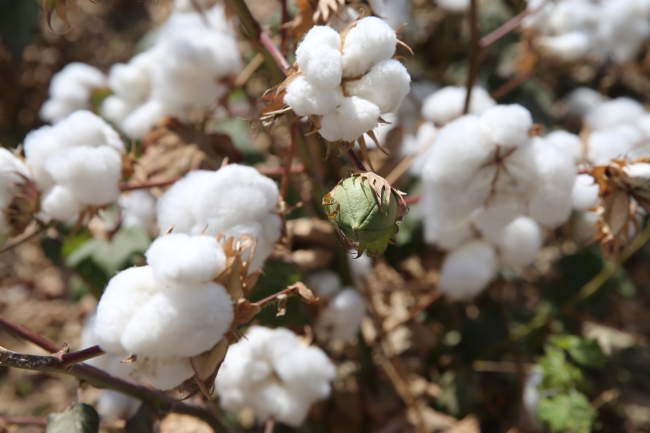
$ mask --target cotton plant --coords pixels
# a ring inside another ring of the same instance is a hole
[[[165,390],[175,388],[196,374],[190,359],[213,349],[229,329],[233,321],[233,302],[225,287],[213,281],[226,270],[226,255],[222,246],[214,236],[199,235],[193,236],[178,233],[166,235],[155,240],[145,254],[148,265],[124,270],[111,279],[100,300],[93,329],[97,344],[109,355],[125,358],[136,355],[131,374],[136,377],[144,377],[157,388]]]
[[[332,271],[325,270],[309,274],[305,281],[307,285],[319,298],[321,303],[325,303],[325,307],[320,311],[314,327],[315,332],[318,338],[326,341],[336,339],[348,341],[357,334],[362,320],[366,313],[366,305],[365,301],[358,291],[351,287],[343,287],[340,277]]]
[[[101,118],[87,110],[79,110],[52,126],[44,126],[29,133],[24,140],[24,149],[26,162],[31,169],[34,182],[40,194],[40,211],[43,219],[66,222],[76,219],[83,213],[91,214],[99,208],[117,202],[120,195],[119,184],[122,178],[123,160],[125,156],[125,146],[118,133]]]
[[[0,245],[4,244],[10,237],[20,234],[24,231],[32,220],[32,215],[38,208],[38,194],[33,184],[31,170],[23,160],[6,149],[0,147]]]
[[[40,117],[47,122],[52,123],[56,123],[64,119],[77,110],[91,110],[91,98],[93,91],[106,89],[107,85],[107,79],[103,72],[96,68],[87,64],[76,62],[68,64],[60,71],[55,74],[50,82],[49,91],[49,97],[40,109]]]
[[[241,70],[241,60],[233,30],[225,14],[225,7],[222,3],[206,2],[198,3],[204,10],[198,11],[192,7],[191,2],[177,0],[171,15],[158,30],[155,42],[149,49],[133,57],[128,63],[112,65],[108,75],[108,84],[114,94],[105,99],[101,107],[101,112],[104,117],[119,127],[130,139],[141,139],[163,116],[171,116],[187,122],[196,111],[208,112],[229,92],[228,80]]]
[[[327,398],[331,391],[330,382],[336,378],[336,368],[322,350],[316,347],[303,345],[297,335],[285,328],[272,329],[259,326],[251,326],[247,331],[245,337],[230,347],[216,377],[216,393],[222,408],[229,411],[238,412],[251,407],[259,424],[271,419],[295,427],[300,426],[305,420],[311,405],[316,402]]]
[[[382,121],[382,114],[394,112],[398,109],[404,97],[409,91],[410,77],[406,69],[399,61],[392,59],[398,42],[395,31],[378,17],[366,17],[354,22],[340,33],[328,26],[315,26],[305,36],[296,51],[297,72],[289,77],[280,87],[283,101],[297,116],[309,118],[321,136],[330,142],[340,144],[347,151],[357,140],[365,151],[364,132],[374,138],[374,130]]]
[[[158,226],[162,232],[171,229],[173,233],[217,235],[221,233],[228,237],[235,237],[246,235],[254,237],[257,243],[250,267],[251,272],[259,270],[273,250],[273,244],[280,238],[282,221],[276,210],[279,194],[276,183],[253,168],[232,163],[213,172],[200,170],[191,172],[177,182],[158,200],[156,213]]]

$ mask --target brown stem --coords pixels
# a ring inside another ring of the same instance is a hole
[[[483,49],[487,48],[519,26],[527,16],[536,12],[546,5],[549,0],[543,0],[537,8],[531,9],[526,8],[520,13],[489,34],[482,38],[479,43],[479,46]]]
[[[502,97],[529,79],[532,75],[532,70],[514,77],[496,89],[491,93],[491,97],[496,100],[500,99]]]
[[[276,168],[259,168],[258,171],[262,174],[269,177],[274,176],[278,176],[282,175],[287,171],[285,167],[280,167]],[[303,173],[305,169],[304,165],[298,164],[293,166],[288,170],[290,174],[294,174]]]
[[[65,353],[59,356],[62,363],[62,366],[67,367],[102,355],[106,353],[97,345],[91,347],[74,352],[69,353]]]
[[[263,307],[266,304],[273,301],[282,295],[287,295],[294,291],[295,289],[291,286],[281,291],[266,297],[256,302],[255,302],[251,304],[259,307]]]
[[[470,56],[469,60],[470,64],[466,86],[466,94],[463,112],[463,114],[469,113],[472,91],[478,74],[481,52],[479,45],[478,12],[478,0],[471,0],[469,17],[471,25],[471,33],[469,55]]]
[[[356,168],[361,171],[365,172],[367,171],[363,163],[358,157],[352,148],[347,153],[348,155],[351,159]]]
[[[404,201],[407,205],[412,204],[418,203],[422,198],[422,195],[415,195],[413,196],[408,196],[404,197]]]
[[[286,201],[286,196],[291,168],[292,163],[296,145],[297,123],[293,123],[291,130],[291,137],[290,144],[285,160],[284,171],[281,179],[280,186],[280,195],[282,199]]]
[[[0,326],[10,333],[17,337],[33,343],[34,344],[49,352],[56,353],[61,349],[58,346],[46,339],[34,333],[15,324],[0,316]]]

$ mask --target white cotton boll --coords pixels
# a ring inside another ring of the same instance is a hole
[[[517,218],[502,230],[497,237],[495,244],[498,250],[500,260],[501,264],[509,266],[518,267],[528,266],[534,262],[537,257],[537,254],[543,243],[541,228],[535,221],[527,217],[523,216]]]
[[[409,93],[410,76],[405,67],[399,61],[392,59],[388,59],[380,62],[373,66],[370,71],[358,80],[346,83],[346,87],[349,95],[359,97],[369,101],[378,106],[381,113],[393,112],[398,109],[403,99]]]
[[[303,72],[307,69],[312,57],[319,54],[317,47],[324,45],[336,50],[340,50],[340,36],[338,32],[332,28],[327,26],[314,26],[306,33],[303,39],[299,44],[296,50],[296,60],[300,68]]]
[[[134,105],[123,99],[115,95],[109,95],[102,103],[100,107],[100,112],[103,117],[117,126],[121,129],[121,124],[126,117],[138,107],[138,105]]]
[[[533,124],[532,118],[529,111],[520,105],[516,104],[510,105],[498,105],[487,110],[480,116],[480,123],[483,133],[487,135],[492,142],[500,146],[512,147],[519,146],[528,142],[528,132]]]
[[[563,223],[569,218],[572,205],[572,191],[576,176],[575,167],[571,156],[547,141],[537,137],[532,140],[539,179],[538,188],[529,203],[529,215],[540,224],[548,226],[555,227]]]
[[[178,286],[197,284],[208,282],[214,279],[225,269],[226,261],[225,254],[221,246],[213,236],[191,236],[179,233],[172,233],[167,235],[160,237],[153,242],[145,254],[148,263],[151,267],[155,278],[159,283]]]
[[[580,174],[576,176],[574,187],[572,191],[572,203],[573,209],[583,211],[593,208],[597,204],[599,192],[599,187],[595,182],[593,177],[588,174]]]
[[[641,181],[646,181],[650,180],[650,163],[638,162],[623,167],[623,171],[631,178]]]
[[[43,104],[39,112],[39,117],[45,121],[55,123],[60,121],[76,110],[81,109],[88,108],[89,102],[73,103],[67,100],[55,99],[48,99]]]
[[[174,10],[182,12],[198,12],[196,6],[197,5],[199,6],[200,10],[211,9],[219,0],[174,0],[173,4]]]
[[[599,8],[588,1],[576,0],[578,1],[567,1],[566,0],[557,3],[549,19],[549,26],[552,34],[562,34],[576,31],[580,31],[590,29],[595,29],[600,18],[599,13]]]
[[[135,314],[146,302],[150,300],[160,288],[154,279],[151,267],[145,266],[143,267],[134,267],[120,272],[110,280],[98,304],[94,328],[94,332],[97,342],[104,351],[108,353],[122,354],[127,352],[120,342],[125,329]]]
[[[441,268],[438,289],[453,299],[461,300],[471,298],[479,294],[497,276],[498,265],[496,255],[492,246],[482,240],[473,240],[454,250],[445,257]]]
[[[130,353],[152,357],[166,358],[181,355],[188,357],[195,356],[212,348],[229,328],[233,319],[232,302],[224,287],[215,283],[208,283],[197,286],[176,288],[167,288],[157,293],[143,305],[139,305],[137,312],[128,322],[120,339],[122,346]]]
[[[120,153],[107,146],[95,147],[79,146],[63,150],[50,157],[45,164],[45,168],[56,183],[71,191],[78,201],[87,205],[103,205],[117,201],[120,194],[119,183],[122,176],[122,161]]]
[[[547,54],[560,60],[566,62],[576,61],[586,56],[591,48],[591,42],[589,37],[586,33],[579,31],[575,31],[557,36],[541,36],[537,38],[536,43],[539,48]]]
[[[334,48],[328,45],[322,44],[312,48],[313,51],[309,60],[306,64],[300,65],[302,72],[306,74],[308,81],[315,86],[329,89],[333,89],[341,83],[342,73],[342,56],[338,47]]]
[[[436,0],[435,4],[439,7],[445,10],[453,12],[464,12],[469,8],[470,4],[470,0]]]
[[[632,99],[623,97],[604,102],[596,106],[585,115],[585,120],[594,131],[601,131],[613,128],[620,125],[627,124],[632,124],[646,114],[642,104]]]
[[[300,426],[306,419],[310,405],[308,401],[292,393],[280,384],[272,380],[267,380],[257,387],[255,392],[251,397],[254,410],[259,423],[264,423],[267,419],[272,418],[279,422],[295,427]]]
[[[437,125],[444,125],[457,118],[463,115],[463,111],[466,97],[466,91],[465,87],[451,86],[447,86],[435,92],[427,97],[423,102],[421,113],[424,118],[433,122]],[[494,106],[496,103],[490,96],[488,92],[483,88],[475,86],[472,90],[469,113],[474,114],[480,114],[489,108]]]
[[[448,250],[456,248],[474,236],[474,232],[470,218],[458,222],[451,223],[447,222],[442,222],[435,217],[435,213],[429,210],[430,205],[436,206],[436,203],[430,204],[429,196],[424,196],[420,203],[420,209],[423,219],[424,239],[427,244],[436,245],[443,249]]]
[[[558,130],[552,132],[545,137],[546,140],[554,145],[558,148],[568,153],[572,156],[574,163],[577,164],[584,162],[586,158],[585,152],[586,150],[586,145],[579,136],[562,130]]]
[[[350,30],[346,36],[342,47],[343,63],[343,77],[354,77],[363,75],[373,66],[380,61],[388,59],[392,57],[396,49],[397,39],[395,31],[379,18],[375,17],[367,17],[362,19]]]
[[[334,89],[330,89],[320,88],[313,85],[304,77],[297,77],[288,85],[284,98],[284,102],[289,105],[298,116],[323,115],[335,110],[339,103],[341,98],[338,92]]]
[[[533,29],[540,33],[545,34],[550,32],[549,20],[556,6],[556,2],[546,2],[543,0],[528,0],[527,11],[535,11],[535,12],[525,17],[522,23],[522,27]]]
[[[110,87],[117,96],[128,101],[140,102],[146,99],[150,92],[151,84],[151,70],[154,66],[154,61],[157,56],[152,55],[155,50],[150,50],[134,56],[127,64],[118,63],[112,66],[110,70],[108,79]]]
[[[155,358],[142,360],[146,365],[141,368],[144,376],[154,387],[164,391],[172,389],[180,385],[185,381],[195,375],[194,370],[191,365],[189,357],[172,357],[170,358]],[[141,363],[140,358],[137,363]]]
[[[320,348],[310,346],[302,347],[291,354],[285,354],[274,360],[273,364],[276,374],[287,388],[295,394],[311,401],[319,400],[327,398],[330,393],[330,386],[329,382],[336,378],[336,369],[325,353]]]
[[[208,197],[203,191],[207,185],[212,179],[215,172],[200,170],[190,172],[177,182],[158,199],[156,207],[156,214],[158,226],[163,233],[173,226],[173,232],[190,234],[195,226],[204,225],[198,230],[202,230],[207,225],[207,221],[199,221],[201,201]]]
[[[327,270],[322,270],[309,274],[305,279],[305,283],[312,291],[316,295],[321,298],[328,298],[333,296],[340,291],[342,284],[340,277],[335,272]]]
[[[650,138],[650,114],[646,114],[639,118],[638,118],[634,124],[635,127],[639,130],[643,137],[647,139]]]
[[[605,99],[600,93],[592,89],[584,87],[579,87],[569,93],[565,98],[565,100],[569,113],[581,117],[598,105],[602,103]]]
[[[81,206],[79,202],[75,197],[70,190],[58,184],[42,197],[40,207],[42,212],[49,217],[59,221],[67,222],[77,217],[81,210]]]
[[[426,122],[419,126],[415,137],[407,142],[407,137],[403,140],[400,154],[405,157],[411,155],[412,155],[416,152],[422,152],[419,156],[416,157],[409,169],[409,173],[414,176],[421,177],[424,166],[432,151],[433,145],[438,133],[438,129],[430,122]]]
[[[141,401],[113,390],[101,390],[98,396],[96,406],[97,411],[102,419],[127,419],[134,415],[138,410],[141,404]]]
[[[361,289],[364,286],[365,282],[371,274],[373,270],[373,259],[365,255],[358,257],[348,254],[347,259],[349,268],[354,286]]]
[[[62,147],[67,148],[81,146],[88,146],[93,147],[108,146],[121,153],[125,152],[124,144],[119,135],[105,120],[90,111],[84,110],[80,110],[73,113],[54,127],[58,135],[57,139],[62,143]]]
[[[366,100],[354,96],[343,98],[338,108],[334,111],[323,116],[319,132],[326,140],[334,142],[340,140],[348,142],[353,142],[359,138],[362,134],[373,129],[377,126],[380,113],[379,108],[374,104]]]
[[[135,190],[128,194],[122,194],[119,199],[118,203],[122,209],[122,226],[127,227],[141,227],[147,229],[154,222],[156,215],[156,198],[148,190]]]
[[[266,259],[270,256],[273,251],[273,243],[279,239],[281,230],[281,221],[279,215],[268,215],[267,228],[268,233],[265,233],[263,225],[255,221],[237,225],[224,231],[225,236],[234,238],[250,236],[257,240],[254,257],[249,266],[249,274],[262,268]],[[243,260],[248,260],[251,252],[245,252],[242,257]]]
[[[496,233],[500,232],[516,218],[525,212],[525,202],[520,195],[511,194],[503,195],[500,194],[490,199],[488,203],[473,213],[472,220],[474,225],[485,237],[489,239]]]
[[[595,131],[590,134],[588,140],[588,148],[587,155],[590,162],[595,165],[600,165],[605,163],[612,159],[626,155],[632,150],[635,141],[619,131],[608,130],[606,131]]]
[[[319,338],[328,339],[334,338],[348,341],[357,334],[362,320],[366,312],[366,303],[362,296],[354,289],[348,288],[343,290],[334,297],[327,306],[320,314],[315,327],[315,331]]]
[[[588,211],[584,211],[582,212],[577,212],[573,220],[573,227],[575,236],[579,241],[586,242],[590,242],[598,232],[596,227],[599,217],[596,212]]]
[[[526,427],[534,431],[538,430],[542,430],[543,427],[537,414],[539,402],[541,398],[538,386],[542,381],[543,377],[543,372],[540,366],[535,366],[535,368],[526,375],[522,397],[524,410],[524,422]]]

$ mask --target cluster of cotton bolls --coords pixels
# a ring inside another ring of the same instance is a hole
[[[33,179],[41,195],[40,208],[45,219],[68,221],[76,217],[80,212],[89,207],[99,207],[116,202],[120,194],[119,183],[122,177],[122,160],[125,153],[125,147],[117,132],[107,123],[99,117],[89,111],[79,110],[52,126],[44,126],[29,133],[24,140],[24,149],[26,161],[32,172]]]
[[[409,90],[410,77],[405,67],[398,61],[391,58],[395,52],[397,41],[395,31],[379,18],[369,17],[360,20],[343,36],[330,27],[316,26],[309,31],[297,48],[296,59],[301,73],[291,78],[283,100],[298,116],[321,116],[319,133],[328,141],[354,142],[366,132],[371,131],[378,126],[381,114],[395,112]]]
[[[465,87],[455,86],[448,86],[436,91],[424,99],[422,106],[421,113],[423,118],[432,122],[438,127],[443,126],[453,120],[463,115],[463,111],[465,103],[467,92]],[[469,114],[480,114],[489,108],[493,107],[496,103],[485,89],[476,85],[472,90],[470,97]]]
[[[17,191],[15,185],[22,184],[31,178],[30,170],[22,160],[4,148],[0,148],[0,246],[13,234],[14,229],[11,224],[9,216],[9,208],[16,195]]]
[[[320,271],[310,274],[305,280],[308,287],[320,298],[321,302],[326,302],[326,306],[320,312],[315,325],[316,336],[323,340],[339,339],[347,341],[354,337],[358,331],[362,320],[366,312],[366,305],[362,296],[353,287],[343,287],[339,276],[331,271]]]
[[[536,31],[539,35],[536,39],[537,47],[560,60],[569,62],[579,60],[591,54],[612,59],[616,62],[620,63],[632,60],[650,34],[650,0],[562,0],[555,2],[544,2],[544,0],[528,0],[528,9],[540,10],[524,19],[523,25]]]
[[[118,200],[118,205],[120,206],[122,219],[121,225],[124,227],[140,227],[147,230],[152,225],[156,218],[156,197],[147,190],[136,190],[129,193],[125,193],[120,196]]]
[[[220,405],[226,410],[238,412],[246,408],[252,408],[259,423],[263,423],[270,418],[294,427],[300,426],[304,422],[310,407],[314,402],[327,398],[330,393],[330,382],[336,378],[336,368],[322,350],[316,347],[302,345],[296,334],[284,328],[271,329],[253,325],[248,330],[245,337],[230,347],[216,377],[216,391],[219,397]]]
[[[102,115],[117,125],[125,134],[134,139],[142,138],[161,117],[168,115],[187,122],[193,110],[207,110],[228,92],[227,80],[241,70],[241,60],[233,31],[226,17],[223,4],[217,4],[200,12],[188,7],[187,2],[176,2],[179,4],[159,30],[154,45],[146,51],[135,56],[127,64],[114,64],[108,75],[109,86],[114,93],[105,100],[101,108]],[[210,2],[204,2],[207,7]]]
[[[466,298],[474,296],[487,286],[497,273],[500,264],[517,268],[532,264],[542,243],[541,226],[556,227],[569,219],[572,206],[571,191],[575,181],[575,167],[570,153],[547,139],[528,136],[533,122],[529,112],[519,105],[499,105],[488,109],[480,115],[466,115],[448,124],[440,130],[430,151],[426,153],[422,171],[423,195],[420,208],[424,220],[425,240],[449,251],[442,265],[439,286],[440,290],[455,298]]]
[[[215,235],[222,233],[228,237],[249,235],[257,237],[257,246],[249,270],[253,272],[261,268],[265,260],[273,252],[273,244],[279,239],[281,232],[281,219],[275,211],[279,194],[278,188],[274,181],[261,174],[254,168],[236,164],[230,164],[216,171],[193,171],[177,182],[157,201],[157,221],[161,232],[173,227],[172,233],[201,234]]]
[[[189,359],[213,348],[230,328],[233,318],[232,300],[224,287],[212,281],[225,270],[226,257],[222,247],[213,236],[191,236],[184,234],[169,234],[155,240],[145,254],[148,265],[124,270],[111,279],[100,300],[93,329],[94,336],[98,345],[109,355],[125,358],[131,355],[137,355],[137,361],[133,363],[132,377],[146,377],[156,387],[162,389],[174,388],[194,375]]]

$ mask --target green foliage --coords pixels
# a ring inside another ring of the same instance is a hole
[[[567,393],[557,394],[551,397],[542,399],[538,408],[538,415],[541,421],[547,423],[553,433],[589,433],[591,430],[591,426],[596,416],[596,412],[590,404],[586,396],[579,392],[572,390]]]
[[[84,403],[79,403],[70,407],[61,413],[50,414],[48,418],[46,429],[46,433],[95,433],[99,431],[100,418],[95,409],[91,406]]]
[[[574,361],[586,367],[590,367],[594,368],[601,367],[605,361],[605,357],[598,343],[595,339],[581,338],[574,335],[564,335],[562,336],[556,336],[551,338],[550,342],[557,347],[566,350]]]
[[[544,373],[543,379],[539,386],[540,389],[550,389],[566,391],[573,388],[582,381],[583,377],[581,370],[568,362],[565,351],[555,346],[549,345],[545,347],[545,355],[539,361]]]

